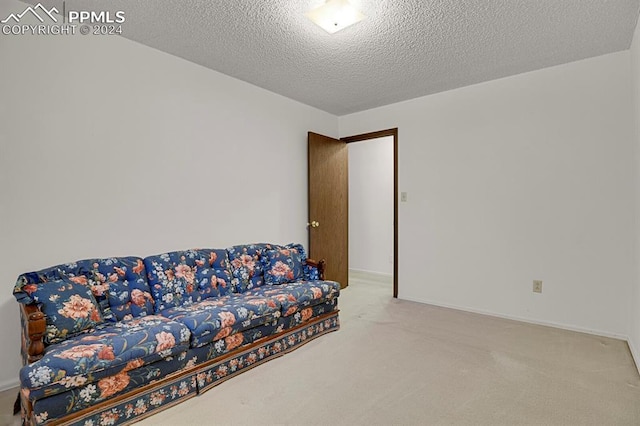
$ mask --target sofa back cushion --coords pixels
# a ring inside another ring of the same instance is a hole
[[[274,248],[271,244],[265,243],[254,243],[256,244],[238,245],[227,248],[232,273],[234,280],[234,292],[239,293],[243,293],[249,290],[257,288],[264,285],[264,267],[262,263],[262,256],[264,251]]]
[[[153,313],[153,302],[146,276],[146,272],[142,259],[138,257],[121,257],[117,258],[93,259],[81,261],[71,264],[62,265],[61,272],[72,281],[89,285],[92,289],[94,295],[103,308],[103,312],[106,320],[115,321],[148,315]],[[103,307],[106,299],[107,307]]]
[[[181,306],[187,306],[207,298],[221,296],[231,293],[232,279],[227,252],[223,249],[195,249],[191,250],[178,251],[147,257],[144,262],[148,272],[148,279],[155,304],[155,312],[160,312],[166,309]]]
[[[14,295],[20,303],[33,303],[34,301],[24,289],[27,285],[44,283],[64,279],[90,287],[95,298],[100,308],[105,321],[117,321],[134,317],[144,316],[153,312],[153,301],[147,281],[145,267],[142,259],[137,257],[115,257],[99,259],[88,259],[47,268],[40,271],[27,273],[20,276],[14,288]]]

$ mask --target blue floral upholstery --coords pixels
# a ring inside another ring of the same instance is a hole
[[[239,332],[221,339],[216,340],[207,345],[191,348],[187,353],[187,358],[190,364],[194,365],[198,365],[210,360],[226,354],[231,351],[253,343],[261,338],[273,335],[278,324],[275,322],[270,322],[250,329]]]
[[[63,274],[80,283],[88,283],[97,299],[107,297],[109,308],[102,311],[106,311],[105,318],[114,321],[119,321],[147,315],[153,313],[153,303],[146,277],[146,271],[141,258],[135,257],[124,257],[118,258],[92,259],[62,266],[61,270]]]
[[[43,358],[22,368],[20,374],[22,387],[30,390],[30,399],[37,399],[66,391],[119,373],[125,370],[131,370],[167,357],[176,355],[188,349],[189,331],[183,324],[158,316],[151,315],[130,320],[106,325],[101,329],[89,334],[76,336],[58,344],[48,346]]]
[[[196,250],[177,251],[148,257],[144,259],[148,274],[148,278],[155,304],[155,312],[157,313],[173,307],[186,306],[196,303],[208,298],[222,296],[232,292],[232,280],[227,251],[220,249],[194,249]]]
[[[57,330],[59,334],[48,338],[43,357],[29,365],[38,336],[29,336],[28,312],[21,310],[23,366],[20,373],[25,419],[30,424],[47,424],[52,421],[72,425],[110,425],[127,424],[204,391],[238,373],[295,348],[320,335],[339,328],[337,300],[340,290],[338,283],[318,280],[318,269],[306,264],[306,252],[301,244],[275,245],[261,243],[237,246],[226,249],[197,249],[173,252],[145,258],[131,257],[82,260],[21,275],[14,288],[14,295],[21,304],[40,303],[51,332]],[[61,312],[68,313],[73,323],[61,326]]]
[[[280,334],[278,338],[256,346],[251,346],[227,358],[206,367],[197,373],[198,392],[203,392],[216,385],[221,383],[236,374],[240,371],[254,367],[264,362],[284,354],[322,335],[339,328],[339,320],[337,314],[321,320],[311,321],[302,327]]]
[[[186,375],[175,379],[166,384],[162,384],[158,387],[154,387],[121,399],[105,408],[99,408],[89,414],[64,424],[70,426],[107,426],[125,424],[131,424],[149,415],[174,405],[179,402],[196,396],[198,392],[195,375]],[[37,425],[44,424],[43,421],[37,421]]]
[[[186,352],[174,357],[169,357],[150,364],[135,368],[125,368],[118,373],[84,385],[35,401],[33,406],[36,417],[43,420],[58,418],[95,405],[109,399],[154,382],[184,368],[188,365]],[[128,367],[135,366],[132,362]]]
[[[282,317],[278,320],[276,333],[278,332],[292,328],[319,316],[337,310],[337,304],[338,300],[337,298],[333,298],[322,303],[300,309],[291,315]]]
[[[201,302],[186,306],[181,306],[168,309],[161,312],[162,316],[183,323],[191,331],[191,347],[197,347],[226,337],[244,330],[258,326],[277,319],[280,315],[280,304],[269,298],[250,295],[242,296],[233,295],[224,297],[207,299]]]
[[[264,275],[265,283],[271,285],[298,281],[304,278],[304,273],[302,259],[298,249],[294,247],[290,248],[277,248],[265,250],[262,256],[262,261],[264,269]]]
[[[305,279],[311,281],[316,281],[320,280],[320,274],[318,268],[313,266],[308,265],[305,260],[304,267],[305,275]]]
[[[34,303],[34,301],[30,295],[36,288],[35,284],[37,284],[60,280],[64,277],[59,268],[62,264],[58,266],[51,267],[38,271],[26,273],[19,276],[13,290],[13,295],[19,303],[27,304]]]
[[[301,311],[287,317],[280,317],[276,323],[271,322],[236,333],[224,338],[214,341],[210,344],[190,349],[186,355],[190,365],[197,365],[209,360],[219,357],[231,351],[253,343],[261,338],[285,331],[319,316],[337,310],[337,298],[335,298],[320,304],[302,309]]]
[[[286,249],[295,249],[298,253],[300,255],[300,259],[303,265],[303,279],[309,281],[315,281],[320,280],[318,268],[308,265],[306,262],[308,258],[305,250],[303,245],[298,243],[291,243],[284,246],[280,245],[273,245],[273,248]]]
[[[261,259],[264,250],[272,249],[273,245],[262,243],[246,245],[239,245],[228,248],[227,250],[231,267],[232,274],[234,278],[234,292],[241,293],[264,285],[264,268],[262,264]]]
[[[34,402],[36,425],[46,424],[47,420],[54,419],[62,412],[71,413],[83,406],[87,406],[87,399],[106,404],[90,414],[68,423],[74,426],[128,424],[143,416],[159,411],[180,401],[204,392],[241,372],[278,357],[316,338],[339,328],[339,321],[337,314],[320,320],[310,320],[308,324],[283,334],[279,338],[261,343],[257,342],[261,337],[273,335],[274,325],[265,325],[243,332],[244,340],[241,347],[234,341],[228,349],[225,343],[226,338],[207,346],[189,350],[186,355],[169,361],[159,361],[154,364],[125,372],[129,381],[124,375],[113,379],[102,387],[89,385],[75,389],[67,395],[58,395]],[[121,399],[111,404],[101,397],[104,388],[108,393],[121,386],[127,385],[107,399],[121,395],[134,388],[136,380],[143,382],[145,373],[152,377],[150,383],[162,376],[169,375],[170,367],[174,365],[175,371],[182,367],[187,369],[227,353],[232,350],[238,350],[232,356],[198,370],[194,373],[171,380],[167,384],[158,381],[159,385]],[[219,343],[220,350],[213,348]],[[255,341],[256,345],[247,345]]]
[[[30,285],[25,289],[33,300],[41,305],[41,311],[46,315],[46,329],[44,339],[45,343],[50,344],[59,342],[93,328],[103,322],[102,315],[90,288],[86,286],[69,281],[57,280],[52,282]]]
[[[303,281],[301,282],[283,284],[278,286],[270,286],[261,288],[247,292],[246,294],[251,295],[260,296],[272,299],[280,303],[283,317],[291,315],[305,307],[319,304],[339,296],[340,290],[340,284],[334,281]]]
[[[146,273],[142,259],[135,257],[122,257],[118,258],[90,259],[59,265],[36,272],[27,273],[20,276],[14,288],[14,295],[20,303],[32,303],[33,299],[29,295],[30,285],[65,279],[90,287],[101,309],[102,314],[105,320],[114,322],[153,313],[153,302],[146,278]]]

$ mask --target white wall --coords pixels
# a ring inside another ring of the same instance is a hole
[[[638,24],[635,31],[633,42],[631,47],[633,90],[634,111],[633,115],[634,119],[635,159],[635,187],[634,191],[635,197],[635,216],[636,220],[635,229],[635,247],[634,258],[636,269],[633,296],[631,300],[632,305],[630,318],[631,326],[629,344],[638,368],[640,372],[640,220],[638,216],[640,213],[640,106],[640,24]]]
[[[348,168],[349,178],[349,269],[379,273],[393,275],[393,264],[391,260],[393,255],[393,181],[394,177],[393,162],[393,136],[347,144],[349,160]]]
[[[409,202],[399,204],[399,298],[456,307],[626,338],[629,331],[629,302],[634,274],[633,255],[634,203],[630,52],[626,51],[493,81],[340,117],[340,136],[399,127],[399,191],[407,191]],[[542,295],[531,292],[533,279],[544,280]]]
[[[306,156],[307,130],[337,137],[337,117],[122,38],[111,36],[4,36],[0,36],[0,260],[0,280],[5,288],[0,294],[0,333],[4,343],[0,351],[0,389],[16,384],[19,366],[19,325],[17,304],[10,292],[18,274],[81,258],[126,255],[144,256],[165,251],[198,247],[224,247],[232,244],[265,241],[307,243]],[[25,9],[24,3],[12,1],[0,3],[0,16]]]

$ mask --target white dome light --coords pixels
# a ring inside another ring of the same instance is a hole
[[[325,4],[305,14],[309,19],[329,33],[334,33],[358,22],[366,17],[346,0],[328,0]]]

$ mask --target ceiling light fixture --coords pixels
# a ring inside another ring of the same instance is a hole
[[[325,4],[305,14],[309,19],[329,33],[332,34],[358,22],[366,17],[346,0],[328,0]]]

